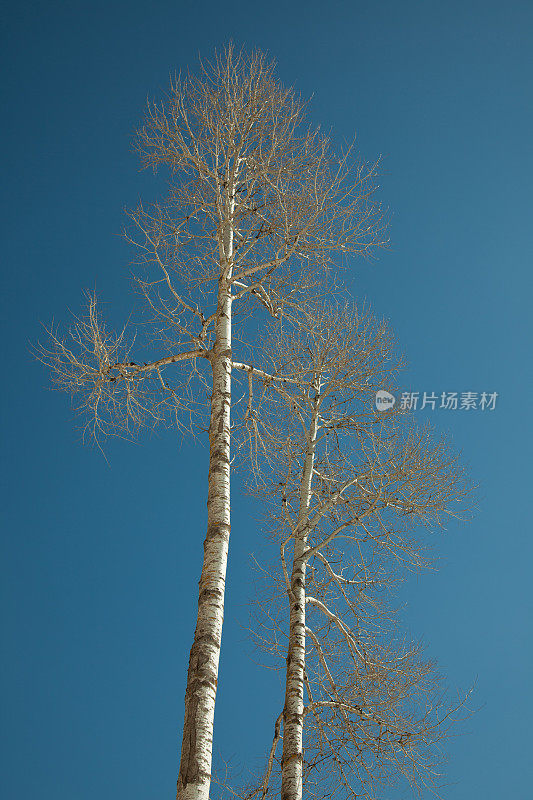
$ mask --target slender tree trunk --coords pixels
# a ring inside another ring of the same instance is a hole
[[[190,653],[185,700],[185,714],[181,755],[177,786],[177,800],[208,800],[210,788],[214,715],[224,608],[225,581],[230,531],[230,423],[232,352],[231,323],[231,261],[233,253],[233,236],[231,226],[226,224],[218,299],[214,346],[211,353],[213,380],[209,434],[210,445],[207,508],[208,516],[203,565],[199,586],[198,614],[193,644]],[[230,216],[233,211],[233,198],[229,204]]]
[[[318,401],[317,397],[309,431],[307,452],[302,477],[299,514],[298,533],[295,539],[293,565],[291,577],[289,642],[287,660],[285,702],[283,716],[283,743],[281,800],[301,800],[302,795],[304,682],[306,634],[305,594],[306,568],[305,556],[307,549],[307,529],[304,522],[309,512],[317,433]]]

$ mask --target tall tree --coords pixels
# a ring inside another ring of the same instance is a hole
[[[57,386],[82,395],[81,403],[90,413],[89,427],[97,437],[118,431],[127,433],[148,420],[158,422],[170,411],[179,425],[194,415],[201,397],[193,387],[209,393],[209,467],[207,497],[208,518],[195,633],[190,655],[185,702],[185,715],[177,791],[179,800],[207,800],[209,794],[213,723],[222,628],[226,569],[230,528],[230,456],[234,319],[241,312],[239,338],[247,336],[242,322],[256,307],[276,317],[298,314],[307,301],[317,275],[331,264],[335,253],[367,254],[383,242],[382,212],[371,200],[376,166],[358,162],[350,151],[336,156],[327,138],[305,126],[305,104],[275,79],[274,68],[259,51],[249,56],[229,48],[201,66],[199,74],[175,80],[162,104],[150,104],[136,144],[146,166],[166,169],[169,189],[163,202],[131,211],[128,236],[135,245],[144,270],[138,281],[152,313],[144,363],[132,360],[133,346],[126,333],[109,333],[100,318],[95,298],[91,297],[88,316],[75,322],[70,342],[52,331],[52,344],[41,349],[41,357],[53,367]],[[155,358],[152,347],[158,339],[162,348]]]
[[[399,645],[379,595],[403,568],[419,569],[426,563],[421,541],[416,536],[417,526],[440,525],[450,515],[456,515],[467,490],[463,472],[443,440],[415,427],[410,417],[395,408],[383,413],[374,406],[378,390],[393,391],[399,366],[387,326],[363,310],[308,310],[295,329],[275,333],[264,349],[261,370],[247,364],[249,374],[262,382],[270,396],[269,411],[263,414],[262,444],[271,461],[272,477],[265,490],[273,510],[273,529],[281,541],[280,581],[286,601],[278,619],[282,629],[288,616],[285,699],[260,793],[266,795],[278,742],[282,739],[281,800],[301,800],[306,780],[308,795],[316,793],[317,775],[327,775],[327,795],[341,789],[344,796],[373,796],[386,780],[403,775],[415,787],[435,784],[434,746],[446,733],[455,709],[445,708],[434,692],[438,685],[433,665],[422,660],[416,647]]]

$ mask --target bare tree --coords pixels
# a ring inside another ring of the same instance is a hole
[[[445,736],[462,702],[448,708],[438,694],[439,683],[433,665],[423,660],[417,647],[400,644],[382,598],[402,569],[419,569],[428,562],[416,527],[439,527],[449,515],[456,515],[468,491],[462,470],[442,439],[435,439],[428,429],[418,430],[407,415],[395,410],[379,412],[374,405],[377,390],[393,391],[399,365],[387,326],[364,311],[308,311],[296,329],[275,333],[265,348],[261,369],[245,364],[250,375],[260,381],[270,394],[268,412],[262,415],[263,446],[270,457],[273,476],[262,490],[271,502],[273,530],[281,539],[280,582],[289,616],[284,707],[278,721],[264,781],[247,795],[267,795],[278,744],[282,739],[281,800],[301,800],[304,784],[308,795],[316,794],[321,781],[326,797],[340,790],[343,796],[373,797],[384,782],[403,775],[414,787],[434,786],[437,779],[435,760],[437,742]],[[279,637],[287,611],[280,607],[272,617],[274,640],[265,637],[269,647],[280,652]]]
[[[166,419],[169,413],[178,425],[189,428],[207,393],[209,400],[209,468],[207,497],[208,519],[196,627],[188,668],[183,735],[177,797],[207,800],[210,782],[213,720],[223,616],[225,579],[230,526],[230,456],[234,320],[240,311],[239,340],[248,335],[243,322],[255,309],[278,318],[299,315],[319,274],[329,267],[335,254],[368,254],[384,241],[381,208],[371,201],[376,167],[356,161],[350,149],[337,157],[327,138],[305,126],[305,104],[275,79],[273,67],[259,51],[248,57],[229,48],[201,67],[200,74],[174,80],[163,103],[150,105],[136,142],[145,166],[168,169],[169,190],[164,202],[130,211],[128,236],[136,247],[143,270],[137,280],[151,313],[144,350],[132,361],[133,345],[126,332],[109,334],[100,318],[95,298],[90,299],[88,316],[75,322],[68,341],[52,330],[52,343],[41,350],[41,358],[52,366],[58,387],[81,395],[81,407],[88,411],[87,429],[99,438],[109,433],[129,434],[141,425]],[[158,341],[162,350],[154,357],[153,347]]]

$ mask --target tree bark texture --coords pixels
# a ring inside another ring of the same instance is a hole
[[[185,700],[185,714],[180,765],[177,786],[177,800],[208,800],[210,787],[214,715],[223,620],[225,584],[230,530],[230,432],[232,345],[232,313],[231,278],[233,247],[233,234],[231,225],[227,221],[224,227],[214,345],[211,354],[213,381],[209,434],[209,464],[207,510],[207,532],[204,544],[204,560],[199,586],[198,616],[193,643],[190,653]],[[231,197],[228,206],[230,221],[235,203]]]
[[[306,572],[307,530],[305,521],[309,512],[317,433],[318,400],[315,400],[315,411],[312,418],[308,436],[308,448],[303,468],[299,511],[298,532],[295,538],[293,565],[291,577],[290,606],[290,624],[286,674],[286,690],[283,717],[283,743],[281,800],[301,800],[302,792],[303,748],[304,682],[306,634],[305,590]]]

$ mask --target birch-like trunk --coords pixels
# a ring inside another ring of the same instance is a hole
[[[230,532],[230,424],[232,356],[231,261],[233,254],[233,236],[231,224],[226,223],[222,253],[214,344],[210,357],[213,379],[209,433],[209,466],[207,508],[208,514],[202,573],[200,578],[197,623],[190,655],[185,698],[185,714],[181,755],[177,786],[177,800],[208,800],[210,788],[214,715],[223,620],[225,583]],[[230,219],[234,205],[232,197],[229,203]]]
[[[306,634],[305,604],[306,594],[306,575],[307,527],[305,523],[310,507],[311,489],[316,447],[318,408],[317,396],[308,436],[308,447],[302,475],[298,527],[298,533],[295,538],[290,597],[290,624],[286,674],[286,688],[283,718],[283,743],[281,800],[301,800],[302,794],[304,691],[304,681]]]

